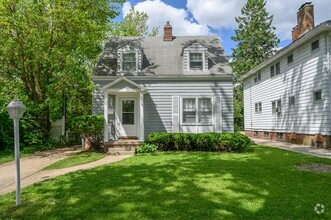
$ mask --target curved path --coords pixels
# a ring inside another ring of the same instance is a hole
[[[46,167],[56,162],[81,151],[81,147],[68,147],[64,148],[61,148],[48,151],[40,152],[28,157],[21,158],[21,189],[27,186],[44,180],[53,178],[57,176],[76,171],[80,170],[84,170],[103,165],[110,163],[116,162],[129,157],[133,155],[118,155],[114,156],[108,155],[100,160],[85,164],[67,168],[54,170],[42,170]],[[15,162],[9,162],[0,165],[0,196],[10,192],[15,191]]]

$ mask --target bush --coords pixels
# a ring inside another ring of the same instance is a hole
[[[251,140],[246,136],[242,134],[238,133],[209,133],[195,134],[173,133],[153,133],[148,136],[146,143],[152,144],[157,146],[159,151],[170,151],[174,150],[181,151],[215,151],[238,152],[243,152],[247,150],[251,145]]]
[[[71,126],[73,131],[81,134],[85,141],[85,145],[84,147],[88,149],[101,150],[101,147],[103,143],[104,116],[88,115],[85,115],[76,117],[72,120],[72,124]]]
[[[158,150],[156,145],[144,143],[144,144],[141,145],[136,148],[135,152],[136,154],[143,153],[154,153],[158,151],[156,150]]]

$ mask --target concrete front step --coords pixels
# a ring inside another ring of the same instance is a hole
[[[114,150],[111,148],[110,147],[107,153],[114,156],[119,155],[133,155],[135,151],[126,151],[124,150],[120,151]]]
[[[115,155],[128,155],[129,153],[126,152],[133,152],[131,153],[129,154],[134,154],[135,148],[141,144],[143,143],[141,141],[133,140],[124,140],[126,141],[119,140],[121,141],[116,141],[108,142],[104,144],[104,150],[107,154],[108,153]]]

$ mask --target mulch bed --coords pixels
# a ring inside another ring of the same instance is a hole
[[[331,164],[312,163],[311,164],[307,164],[299,165],[297,167],[299,170],[315,172],[316,173],[331,173]]]

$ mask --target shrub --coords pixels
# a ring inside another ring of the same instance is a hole
[[[157,152],[157,146],[153,144],[151,144],[145,143],[141,145],[136,148],[135,152],[136,154],[143,153],[153,153]]]
[[[239,152],[243,152],[247,150],[251,146],[251,142],[249,138],[243,134],[237,133],[207,133],[195,134],[173,133],[153,133],[148,136],[146,143],[152,144],[157,146],[159,151],[168,151],[172,150],[183,151],[216,151]]]
[[[104,118],[103,116],[89,115],[82,115],[84,116],[79,116],[74,118],[72,121],[72,125],[71,125],[74,132],[77,132],[81,134],[85,141],[85,148],[91,148],[97,150],[101,150],[101,148],[103,141]]]

